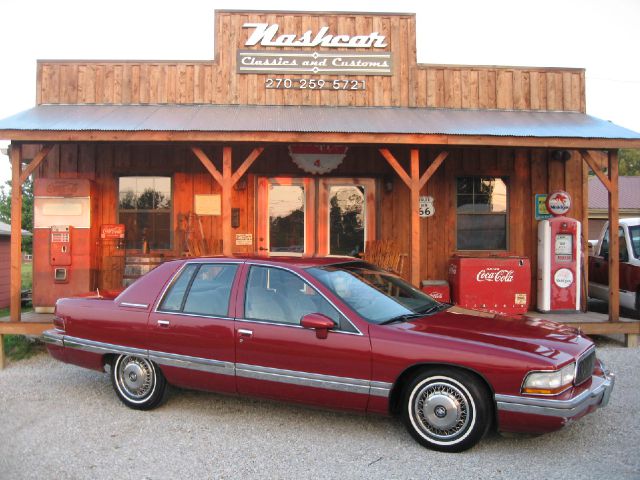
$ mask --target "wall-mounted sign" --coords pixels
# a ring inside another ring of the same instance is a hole
[[[236,234],[236,238],[235,242],[236,246],[251,246],[253,243],[252,234],[250,233],[245,233],[243,234]]]
[[[219,194],[196,194],[194,197],[194,210],[197,215],[212,215],[217,216],[221,215],[221,198]]]
[[[387,76],[392,74],[392,56],[391,52],[369,53],[329,52],[304,52],[288,51],[276,52],[272,51],[238,50],[237,55],[237,72],[258,74],[273,73],[303,74],[354,75],[383,75]]]
[[[556,191],[548,196],[546,204],[548,210],[552,215],[557,216],[565,215],[569,211],[571,207],[571,197],[567,192],[563,191]]]
[[[121,239],[125,238],[125,224],[103,224],[100,228],[100,239]]]
[[[303,170],[312,174],[325,174],[337,168],[342,162],[348,150],[348,147],[339,145],[309,144],[298,144],[289,146],[289,151],[294,163]]]
[[[347,35],[341,34],[335,35],[329,34],[329,27],[323,26],[315,35],[310,29],[299,36],[295,34],[287,33],[278,35],[279,31],[279,24],[257,23],[245,23],[242,28],[255,29],[245,43],[245,46],[253,46],[259,44],[266,47],[314,47],[337,48],[382,48],[387,47],[386,37],[376,32],[372,32],[366,35]]]
[[[421,218],[425,218],[433,216],[435,212],[434,201],[433,197],[429,196],[419,196],[419,215]]]
[[[552,217],[552,216],[547,209],[546,202],[548,195],[546,194],[536,194],[534,202],[535,202],[534,206],[535,210],[535,220],[542,220],[547,219]]]

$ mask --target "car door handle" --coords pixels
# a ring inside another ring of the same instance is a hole
[[[159,327],[164,328],[168,328],[170,324],[171,323],[167,320],[157,320],[157,323]]]
[[[252,330],[244,329],[238,329],[238,334],[242,337],[252,337],[253,333],[253,331]]]

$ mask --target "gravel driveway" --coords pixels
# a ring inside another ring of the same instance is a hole
[[[116,399],[107,375],[60,363],[42,354],[31,359],[10,364],[0,375],[0,479],[45,478],[149,478],[153,479],[176,478],[437,478],[441,479],[520,478],[561,479],[582,478],[639,479],[640,473],[640,349],[624,349],[610,342],[599,341],[599,355],[617,375],[617,383],[609,406],[558,432],[538,437],[507,438],[492,434],[473,449],[461,454],[446,454],[429,451],[416,444],[399,422],[392,418],[372,417],[324,411],[266,401],[189,391],[173,390],[167,403],[155,411],[138,413],[125,407]]]

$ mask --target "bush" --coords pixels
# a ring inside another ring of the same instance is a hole
[[[35,338],[21,335],[4,335],[3,338],[5,353],[8,358],[14,360],[19,360],[28,358],[42,351],[43,351],[44,346],[40,341]]]

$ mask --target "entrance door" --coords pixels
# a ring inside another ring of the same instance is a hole
[[[258,188],[258,206],[257,225],[259,253],[267,255],[356,255],[363,251],[365,242],[375,239],[375,203],[376,195],[374,179],[346,178],[260,178]]]

